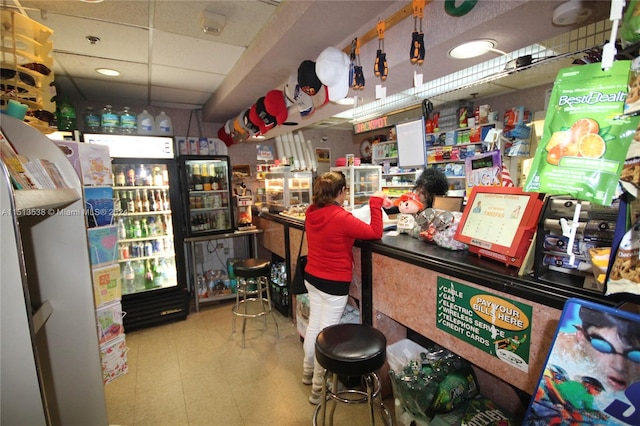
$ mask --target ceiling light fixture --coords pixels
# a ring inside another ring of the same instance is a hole
[[[477,57],[488,53],[489,51],[508,56],[505,52],[494,48],[496,44],[495,40],[483,39],[479,39],[463,43],[453,48],[449,52],[449,56],[456,59],[465,59]]]
[[[200,27],[203,32],[210,35],[218,35],[222,32],[226,25],[226,17],[223,15],[208,11],[204,10],[200,13]]]
[[[116,70],[105,68],[98,68],[94,70],[99,73],[106,76],[115,77],[121,75],[119,74],[121,73]]]

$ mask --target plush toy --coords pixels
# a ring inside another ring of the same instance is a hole
[[[410,233],[416,225],[415,215],[423,209],[424,207],[423,203],[419,200],[417,194],[411,192],[400,195],[402,196],[398,199],[393,204],[399,208],[397,227],[397,231],[401,233]]]

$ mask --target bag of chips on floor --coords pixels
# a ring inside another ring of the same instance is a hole
[[[537,149],[525,186],[525,191],[552,194],[568,194],[575,198],[606,206],[610,205],[618,193],[618,183],[628,149],[635,133],[640,117],[623,116],[623,106],[627,95],[630,61],[615,61],[610,69],[603,71],[600,63],[575,66],[562,69],[556,78],[545,118],[543,135]]]
[[[462,404],[468,399],[475,397],[479,392],[475,375],[471,366],[466,360],[437,345],[434,344],[419,354],[419,359],[411,359],[403,368],[394,370],[392,366],[389,371],[395,398],[399,400],[403,409],[419,420],[428,422],[435,414],[449,412]]]

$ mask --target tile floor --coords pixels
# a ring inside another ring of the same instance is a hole
[[[246,348],[242,348],[241,320],[238,320],[236,333],[232,334],[231,302],[201,307],[200,312],[190,314],[186,320],[129,333],[126,336],[129,372],[105,386],[109,423],[113,425],[132,426],[197,426],[212,426],[311,425],[314,407],[308,401],[310,387],[301,384],[302,343],[292,321],[275,311],[280,337],[276,339],[273,319],[268,316],[266,328],[261,319],[251,319],[247,321]],[[336,411],[335,424],[352,426],[369,423],[365,405],[347,406],[340,405]],[[385,399],[385,406],[392,408],[392,399]]]

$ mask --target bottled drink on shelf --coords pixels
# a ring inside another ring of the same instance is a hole
[[[145,290],[145,272],[144,263],[139,260],[133,262],[134,276],[134,287],[136,291]]]
[[[154,166],[153,171],[153,185],[156,186],[162,186],[164,183],[164,181],[161,168],[160,166]]]
[[[132,191],[128,191],[127,208],[127,212],[131,213],[135,212],[135,201],[133,191],[131,190]]]
[[[148,235],[154,237],[159,235],[158,230],[158,228],[154,217],[150,216],[147,220],[148,228]]]
[[[203,188],[203,190],[208,191],[212,190],[212,184],[208,174],[208,168],[206,164],[203,164],[201,168],[201,177]]]
[[[135,174],[135,186],[144,186],[146,178],[147,172],[143,164],[140,164],[137,168],[137,170]]]
[[[102,111],[101,116],[101,127],[103,133],[118,133],[119,131],[120,122],[118,114],[112,110],[112,105],[105,105]]]
[[[162,167],[162,171],[163,185],[165,186],[169,185],[169,181],[168,170],[166,166],[164,166]]]
[[[118,237],[121,241],[127,238],[127,230],[124,218],[120,217],[119,219],[118,217],[118,227],[117,234],[118,232]]]
[[[149,205],[150,203],[149,211],[154,212],[159,210],[159,208],[158,204],[154,195],[154,191],[152,190],[150,190],[150,198]]]
[[[161,190],[155,190],[154,195],[153,196],[155,201],[156,209],[155,211],[160,211],[164,210],[163,202],[161,192]]]
[[[136,189],[135,194],[135,212],[142,212],[143,210],[143,206],[141,197],[140,192],[140,190]]]
[[[116,171],[115,176],[115,185],[118,186],[125,186],[126,184],[126,179],[124,169],[124,167],[119,166],[115,166]]]
[[[212,182],[212,189],[215,190],[221,189],[219,187],[219,183],[218,179],[216,175],[216,171],[215,164],[211,163],[209,166],[209,175]]]
[[[120,197],[120,204],[114,207],[120,210],[120,213],[126,212],[127,208],[128,199],[127,198],[127,192],[123,190],[124,191],[116,191],[121,193],[120,194],[119,199]]]
[[[127,261],[124,265],[122,270],[123,280],[123,294],[130,294],[135,292],[135,272],[131,261]]]
[[[131,112],[130,107],[125,106],[119,116],[120,122],[121,134],[137,134],[137,116]]]
[[[143,245],[143,256],[148,257],[152,256],[153,254],[153,245],[151,241],[145,241]]]
[[[119,247],[119,259],[122,260],[128,259],[130,256],[129,245],[125,243],[120,243],[118,249]]]
[[[166,190],[163,190],[162,192],[163,206],[163,210],[168,211],[170,210],[170,204],[169,199],[167,195]]]
[[[163,111],[158,115],[156,116],[155,121],[155,129],[157,134],[161,136],[173,136],[172,119]]]
[[[160,269],[158,257],[153,260],[152,270],[154,277],[154,287],[162,287],[164,279],[162,273]]]
[[[148,237],[150,234],[147,220],[146,218],[142,218],[141,223],[141,237],[144,238]]]
[[[154,118],[145,108],[137,117],[137,128],[138,134],[143,135],[152,135],[154,132]]]
[[[126,234],[126,238],[129,239],[135,238],[135,229],[134,222],[132,219],[128,219],[127,222]]]
[[[201,176],[201,172],[200,165],[196,163],[192,167],[192,172],[193,186],[194,190],[198,191],[202,191],[203,190],[203,186]]]
[[[91,106],[87,106],[85,110],[84,122],[85,124],[85,132],[96,133],[100,132],[101,126],[101,119],[99,114]]]
[[[61,100],[56,104],[57,114],[57,126],[58,130],[63,131],[72,131],[77,128],[76,115],[76,111],[74,106],[70,100],[67,96],[63,96]]]
[[[129,186],[135,186],[136,176],[136,172],[133,166],[133,165],[129,166],[128,166],[127,170],[126,181],[126,185]]]
[[[151,265],[150,259],[146,259],[144,265],[144,287],[145,289],[149,289],[154,288],[154,278],[153,271]]]
[[[137,220],[134,220],[134,238],[141,238],[142,236],[142,228],[139,220],[135,219]]]
[[[142,211],[145,212],[149,212],[150,210],[150,202],[148,196],[147,190],[142,189]]]

